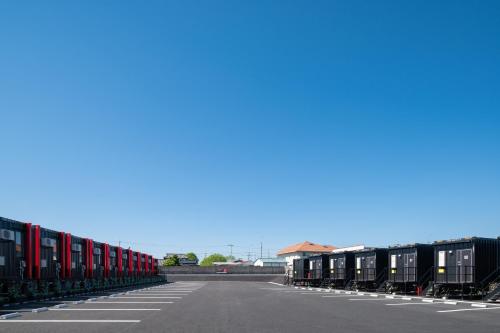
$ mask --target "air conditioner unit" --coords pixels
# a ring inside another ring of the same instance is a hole
[[[93,252],[95,256],[96,255],[101,255],[101,249],[99,248],[94,248]]]
[[[10,241],[14,241],[15,239],[15,235],[14,231],[9,230],[5,229],[0,229],[0,239],[3,240]]]
[[[123,253],[122,256],[123,259],[128,259],[128,255],[125,253]]]
[[[41,246],[46,247],[52,247],[56,246],[56,241],[55,239],[47,238],[42,238],[41,241]]]
[[[110,251],[110,257],[114,257],[112,258],[116,257],[116,252],[112,251],[111,253]]]
[[[72,244],[71,247],[72,251],[75,252],[81,252],[82,250],[82,245],[80,244]]]

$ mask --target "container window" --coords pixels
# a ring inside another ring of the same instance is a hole
[[[391,255],[391,268],[395,268],[397,267],[396,262],[397,258],[396,255]]]
[[[55,262],[57,259],[57,244],[55,241],[52,247],[53,249],[52,256],[52,258]]]
[[[438,266],[441,267],[445,267],[446,265],[446,251],[439,251],[438,256]]]
[[[21,232],[17,231],[16,233],[15,231],[15,235],[16,253],[16,257],[18,257],[18,258],[23,256],[22,241],[22,237]]]
[[[310,261],[309,264],[309,269],[312,270],[313,270],[313,261]]]
[[[334,259],[330,259],[330,268],[334,268]]]
[[[356,267],[357,269],[361,269],[361,259],[362,258],[358,257],[356,259]]]

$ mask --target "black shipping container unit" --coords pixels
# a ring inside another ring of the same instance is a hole
[[[354,277],[354,252],[341,252],[339,253],[333,253],[329,255],[329,278],[331,286],[337,288],[345,288],[349,286]]]
[[[20,222],[0,217],[0,281],[4,284],[8,281],[20,281],[28,275],[25,258],[26,236],[26,231],[27,225]]]
[[[488,284],[498,278],[500,265],[500,239],[494,239],[474,237],[460,239],[434,242],[434,286],[433,291],[435,296],[448,295],[469,296],[482,295],[490,285]]]
[[[116,278],[119,276],[118,271],[118,247],[113,246],[109,246],[109,267],[110,273],[109,273],[111,278]]]
[[[432,245],[428,244],[409,244],[407,245],[397,245],[389,248],[388,253],[389,268],[388,269],[388,286],[387,291],[392,292],[402,292],[420,295],[432,279],[432,271],[434,260],[434,250]]]
[[[309,274],[309,259],[307,258],[302,258],[298,259],[294,259],[293,262],[293,278],[294,284],[296,283],[301,284],[305,283],[306,280]]]
[[[56,231],[50,230],[45,228],[41,228],[40,231],[41,236],[40,243],[40,261],[41,279],[44,280],[52,281],[56,280],[60,278],[60,273],[62,268],[63,252],[63,247],[60,240],[60,233]]]
[[[92,277],[95,279],[99,279],[104,276],[103,261],[103,253],[102,246],[103,244],[99,242],[93,241],[92,257],[92,263],[93,267],[92,272]]]
[[[86,244],[85,239],[72,235],[71,236],[70,246],[71,256],[71,261],[70,265],[71,269],[71,274],[69,275],[72,280],[85,280],[85,275],[86,269],[85,262]]]
[[[311,285],[316,286],[320,286],[324,282],[326,283],[329,276],[329,254],[321,254],[319,255],[309,256],[309,270],[308,279]]]
[[[388,250],[384,248],[369,248],[354,252],[355,258],[355,268],[354,289],[364,289],[366,290],[377,289],[384,285],[387,279],[387,260]]]

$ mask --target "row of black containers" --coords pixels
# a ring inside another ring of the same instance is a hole
[[[475,298],[479,297],[489,300],[500,299],[500,237],[496,239],[472,237],[455,240],[443,241],[438,241],[431,244],[419,244],[399,245],[386,248],[366,248],[361,250],[340,252],[312,256],[307,258],[297,259],[293,261],[293,275],[290,282],[296,285],[318,286],[354,290],[362,290],[432,296],[439,297],[446,296],[451,297],[455,296]]]

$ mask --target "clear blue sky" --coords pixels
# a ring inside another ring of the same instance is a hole
[[[258,253],[260,241],[271,254],[284,245],[306,240],[337,245],[364,244],[380,246],[415,241],[423,242],[472,235],[496,237],[500,232],[500,1],[401,1],[181,1],[135,2],[103,1],[77,3],[44,1],[0,3],[0,216],[28,221],[100,240],[120,241],[158,256],[167,251],[228,252],[226,244],[233,243],[235,254]]]

